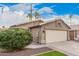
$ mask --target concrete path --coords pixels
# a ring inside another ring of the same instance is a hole
[[[73,56],[79,56],[79,42],[77,41],[65,41],[61,42],[56,42],[48,44],[47,45],[48,47],[53,49],[58,50],[68,55]]]
[[[47,47],[46,44],[39,44],[33,43],[29,45],[24,48],[30,48],[34,49],[39,48]]]

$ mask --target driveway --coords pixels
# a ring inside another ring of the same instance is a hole
[[[56,42],[48,44],[47,45],[48,47],[62,52],[68,55],[75,56],[79,56],[79,42],[77,41],[63,41],[61,42]]]

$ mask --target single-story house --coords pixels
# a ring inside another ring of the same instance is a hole
[[[70,39],[73,40],[79,40],[79,24],[75,25],[71,25],[70,28],[71,26],[70,35]]]
[[[14,25],[10,27],[19,28],[21,28],[30,30],[30,31],[32,34],[33,38],[33,42],[40,43],[48,43],[61,41],[72,40],[70,34],[72,32],[70,27],[61,19],[57,19],[53,20],[45,22],[41,20],[37,20],[35,21],[29,22],[22,24]]]
[[[19,28],[28,29],[33,26],[40,25],[38,24],[45,22],[41,20],[36,20],[34,21],[33,21],[21,24],[14,25],[10,26],[14,28]]]
[[[41,23],[38,25],[30,27],[30,31],[32,32],[33,37],[33,41],[39,43],[49,43],[61,41],[65,41],[70,40],[69,35],[69,29],[72,29],[61,19],[57,19],[50,21]]]

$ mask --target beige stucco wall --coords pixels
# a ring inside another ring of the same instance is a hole
[[[33,38],[33,42],[40,42],[41,36],[40,38],[41,32],[40,31],[40,27],[36,28],[31,29],[32,36]]]
[[[45,32],[47,29],[58,29],[59,30],[60,29],[60,30],[65,30],[69,28],[65,24],[63,24],[63,22],[60,21],[57,21],[57,22],[51,22],[52,23],[45,24],[39,27],[33,28],[31,29],[32,35],[33,35],[33,39],[35,41],[39,40],[40,43],[46,43],[46,32]],[[39,32],[39,36],[37,34]],[[57,24],[60,23],[60,25]],[[39,39],[36,38],[39,37]],[[62,25],[60,26],[60,25]]]
[[[41,28],[41,32],[42,34],[41,35],[41,43],[45,43],[46,41],[46,32],[44,33],[42,33],[44,31],[47,29],[54,29],[63,30],[67,30],[69,28],[64,24],[62,23],[64,22],[58,21],[56,22],[52,22],[48,24],[42,26]],[[58,24],[59,22],[61,25],[60,27]],[[69,36],[68,35],[68,37],[69,37]]]
[[[67,29],[69,28],[60,21],[55,21],[57,22],[52,22],[48,24],[45,25],[45,29]],[[60,26],[59,24],[60,22]]]

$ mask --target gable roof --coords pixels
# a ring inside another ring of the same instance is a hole
[[[55,23],[53,22],[59,21],[63,22],[69,29],[71,29],[70,26],[69,26],[61,19],[56,19],[54,20],[48,21],[40,24],[36,26],[31,27],[29,28],[33,28],[45,25],[51,23]]]
[[[34,20],[36,21],[27,22],[22,24],[13,25],[10,27],[22,26],[20,25],[25,25],[38,22],[45,22],[41,20]]]

